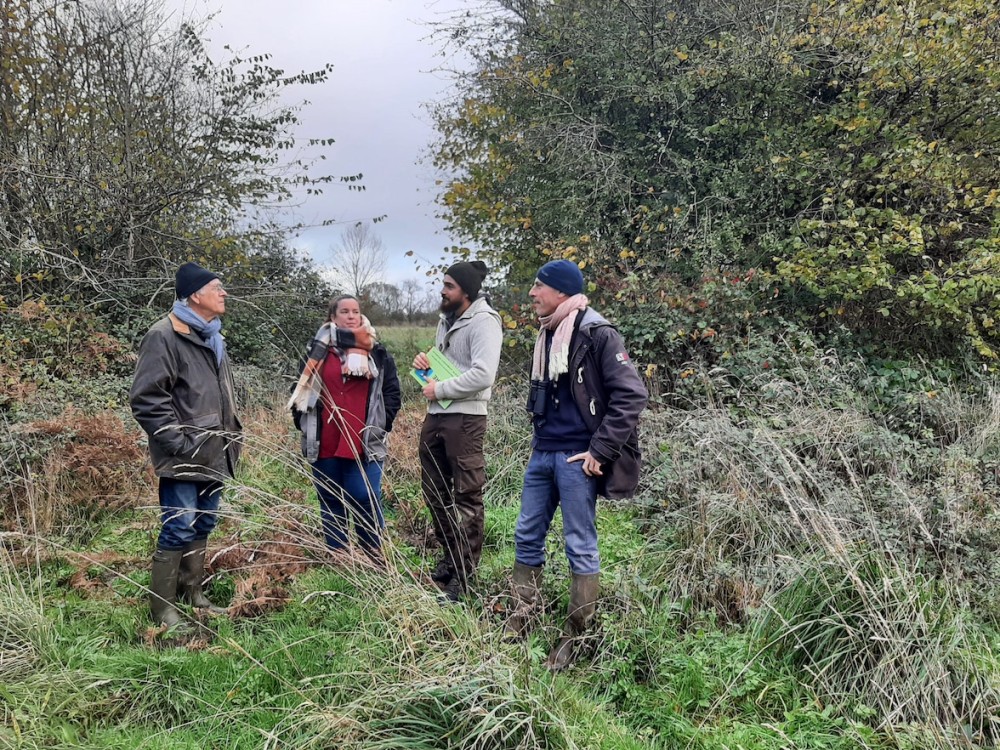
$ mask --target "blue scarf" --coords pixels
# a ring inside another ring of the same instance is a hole
[[[189,325],[215,352],[217,359],[217,365],[221,365],[225,352],[224,340],[220,332],[222,324],[220,318],[215,318],[211,322],[207,322],[189,307],[184,305],[179,301],[175,301],[172,310],[175,315],[183,322]]]

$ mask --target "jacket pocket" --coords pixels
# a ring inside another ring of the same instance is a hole
[[[183,453],[179,456],[195,464],[202,465],[210,465],[220,457],[224,449],[223,428],[220,415],[216,413],[210,413],[192,417],[185,426],[185,448]]]

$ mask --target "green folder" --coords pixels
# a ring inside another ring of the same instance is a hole
[[[454,378],[462,373],[457,366],[435,347],[428,351],[426,355],[431,365],[431,369],[425,370],[410,369],[410,374],[423,388],[431,379],[442,381]],[[442,408],[447,409],[453,401],[449,399],[438,400]]]

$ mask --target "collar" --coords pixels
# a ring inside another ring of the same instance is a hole
[[[183,335],[190,335],[192,331],[189,325],[180,320],[172,311],[168,316],[174,331]]]

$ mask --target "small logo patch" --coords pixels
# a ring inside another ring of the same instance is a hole
[[[616,355],[616,360],[621,364],[625,364],[629,362],[629,355],[625,352],[621,352]]]

